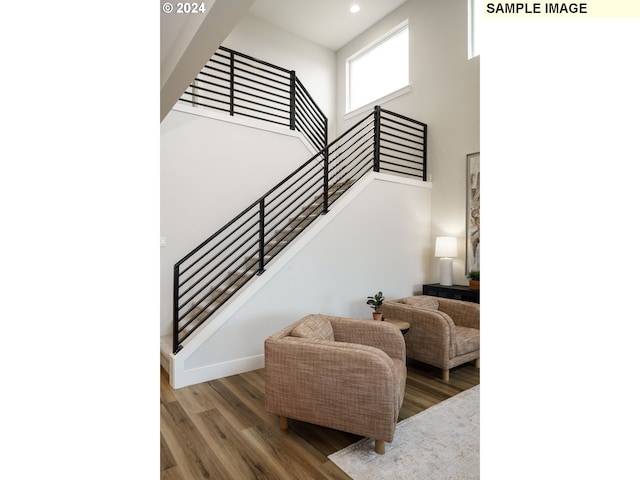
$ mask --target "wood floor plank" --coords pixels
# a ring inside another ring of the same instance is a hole
[[[188,480],[182,475],[180,467],[172,467],[172,468],[165,470],[164,469],[161,473],[161,480]]]
[[[161,416],[160,467],[162,480],[189,480],[212,479],[250,480],[261,479],[286,480],[290,479],[347,480],[348,476],[326,457],[359,440],[359,436],[295,420],[290,420],[288,431],[280,430],[278,417],[264,410],[264,368],[254,371],[175,390],[170,387],[166,373],[162,371],[160,388]],[[408,364],[407,386],[399,420],[411,417],[427,408],[478,384],[480,380],[479,370],[471,363],[451,369],[449,382],[442,381],[439,369],[410,360]]]
[[[246,443],[241,430],[237,429],[222,413],[214,409],[197,415],[194,421],[209,445],[213,454],[220,460],[226,470],[232,473],[234,479],[243,479],[260,478],[264,476],[256,461],[255,455],[246,448]]]
[[[178,466],[171,452],[171,450],[165,441],[163,433],[161,431],[160,436],[160,451],[161,467],[161,471],[168,470],[176,466]]]
[[[223,465],[211,451],[202,435],[193,423],[186,412],[178,402],[172,402],[161,406],[161,430],[173,457],[181,468],[186,479],[232,478]]]
[[[249,445],[271,472],[277,475],[278,479],[285,480],[289,479],[294,480],[300,479],[311,480],[323,480],[323,476],[316,468],[326,461],[326,457],[309,448],[305,441],[291,431],[278,431],[259,424],[242,432]]]
[[[212,396],[210,387],[205,383],[203,383],[194,385],[187,389],[179,389],[174,391],[175,396],[186,411],[190,413],[198,413],[212,409],[216,406],[215,400]]]

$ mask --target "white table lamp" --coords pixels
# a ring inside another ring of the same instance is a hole
[[[440,258],[440,284],[444,286],[453,286],[452,259],[458,255],[457,250],[457,239],[454,237],[436,237],[435,252],[435,256]]]

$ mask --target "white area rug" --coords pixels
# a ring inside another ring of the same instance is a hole
[[[327,457],[355,480],[415,479],[428,480],[480,479],[479,439],[480,435],[480,416],[479,412],[480,386],[478,385],[431,407],[420,413],[400,422],[397,426],[393,442],[386,444],[386,453],[380,456],[374,452],[374,440],[366,438]]]

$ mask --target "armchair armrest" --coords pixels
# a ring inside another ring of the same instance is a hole
[[[426,322],[430,325],[431,329],[438,330],[448,334],[455,324],[449,315],[443,315],[441,311],[437,310],[427,309],[421,307],[390,301],[383,304],[381,309],[385,317],[406,321],[410,323],[412,328],[416,325],[422,324]]]
[[[439,310],[445,313],[454,319],[454,323],[458,326],[480,329],[480,308],[479,304],[459,300],[442,298],[438,298]]]
[[[455,325],[450,316],[445,313],[438,310],[430,309],[426,309],[421,307],[390,301],[382,304],[382,311],[385,317],[406,321],[412,326],[406,338],[407,348],[410,352],[413,345],[422,342],[427,346],[438,345],[440,349],[446,344],[449,353],[455,351]]]
[[[399,329],[392,325],[383,322],[371,320],[363,320],[344,318],[340,318],[331,322],[334,333],[335,340],[338,342],[343,342],[359,344],[374,347],[383,351],[392,358],[399,359],[404,363],[406,360],[406,352],[404,339]]]

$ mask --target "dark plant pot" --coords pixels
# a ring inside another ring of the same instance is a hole
[[[373,315],[373,319],[376,320],[382,320],[382,316],[383,314],[379,312],[374,312]]]
[[[470,280],[469,283],[469,288],[473,290],[479,290],[480,288],[480,281],[478,280]]]

